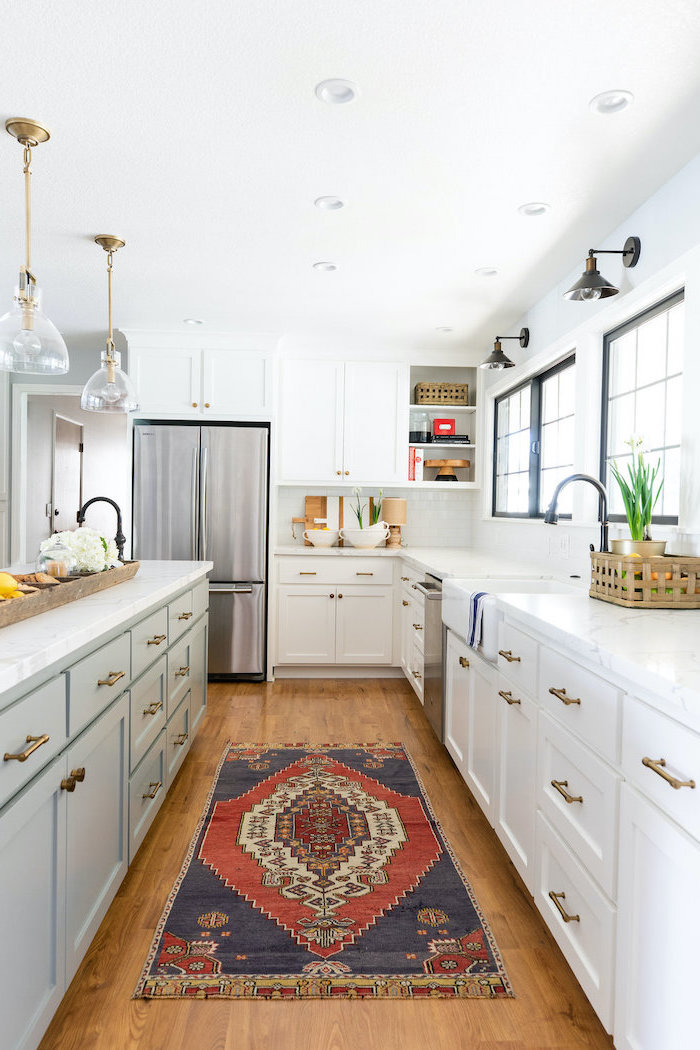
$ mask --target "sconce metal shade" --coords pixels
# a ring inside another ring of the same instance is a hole
[[[529,328],[523,327],[518,336],[506,337],[497,336],[495,341],[493,350],[487,359],[480,364],[480,368],[501,370],[507,368],[515,367],[515,363],[509,358],[505,354],[502,350],[501,339],[517,339],[521,348],[526,349],[529,343]]]
[[[623,249],[618,251],[591,249],[586,260],[585,270],[580,279],[564,294],[564,298],[574,301],[592,301],[617,295],[620,290],[602,276],[597,268],[596,254],[620,254],[625,268],[635,267],[640,257],[641,245],[639,237],[628,237]]]

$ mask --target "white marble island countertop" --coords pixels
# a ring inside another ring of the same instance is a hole
[[[155,605],[162,604],[171,596],[198,580],[213,568],[213,563],[208,561],[142,561],[137,575],[130,580],[15,624],[0,628],[0,703],[6,692],[73,654],[82,647],[117,629]]]
[[[497,597],[497,602],[509,619],[584,658],[585,664],[604,677],[616,680],[635,695],[647,701],[700,732],[700,610],[629,609],[592,598],[585,591],[581,594],[513,594]]]

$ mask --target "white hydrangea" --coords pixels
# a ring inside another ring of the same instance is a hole
[[[42,552],[52,547],[56,542],[60,542],[70,550],[76,561],[76,572],[100,572],[113,566],[119,564],[118,551],[114,540],[108,540],[103,537],[95,530],[85,526],[80,526],[77,530],[66,531],[54,534],[48,539],[43,541],[40,546]]]

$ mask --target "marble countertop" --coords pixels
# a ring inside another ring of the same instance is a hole
[[[498,604],[510,620],[581,657],[586,666],[609,679],[613,678],[631,692],[700,732],[700,610],[629,609],[591,598],[585,592],[581,594],[513,594],[497,597]]]
[[[156,605],[163,604],[169,596],[197,581],[214,567],[211,561],[142,561],[137,575],[130,580],[15,624],[0,628],[0,697],[14,687],[71,655],[85,645],[117,629],[123,624]]]

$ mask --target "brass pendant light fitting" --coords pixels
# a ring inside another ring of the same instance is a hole
[[[501,370],[507,368],[514,367],[515,363],[502,351],[501,341],[506,340],[518,340],[520,347],[524,349],[529,345],[529,328],[523,327],[517,336],[497,336],[494,342],[494,346],[493,350],[487,359],[480,364],[480,367],[486,369],[496,369]]]
[[[96,235],[94,240],[108,255],[107,269],[108,275],[108,325],[109,329],[106,344],[107,355],[106,360],[108,379],[109,383],[114,383],[117,364],[115,356],[115,346],[113,338],[112,280],[113,266],[113,253],[126,245],[126,241],[111,235]]]

